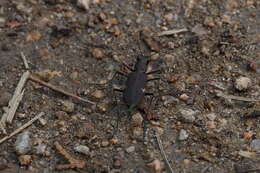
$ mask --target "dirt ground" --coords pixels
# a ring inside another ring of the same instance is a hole
[[[260,121],[259,117],[260,79],[260,0],[155,0],[85,0],[85,6],[79,5],[76,0],[0,0],[0,115],[4,115],[4,109],[8,104],[22,75],[26,71],[21,54],[25,56],[29,64],[29,70],[35,76],[55,86],[97,103],[96,106],[68,97],[30,80],[26,83],[24,96],[16,112],[13,122],[5,127],[8,135],[41,112],[45,113],[41,120],[35,122],[21,133],[0,144],[0,172],[31,172],[50,173],[54,172],[69,173],[79,172],[96,173],[154,173],[170,172],[158,145],[158,141],[153,132],[157,131],[165,153],[174,172],[187,173],[201,173],[260,172]],[[123,88],[126,80],[124,76],[116,74],[116,70],[129,71],[122,64],[134,65],[139,55],[146,55],[151,59],[147,71],[160,69],[160,73],[149,75],[161,79],[148,82],[146,90],[155,95],[144,97],[150,108],[159,116],[159,120],[144,121],[146,116],[135,110],[129,112],[122,99],[122,93],[116,91],[112,88]],[[83,168],[58,169],[60,165],[70,163],[53,145],[56,140],[71,156],[86,163]],[[29,138],[24,138],[27,149],[20,153],[17,148],[18,138],[29,133]],[[7,136],[1,131],[0,138]]]

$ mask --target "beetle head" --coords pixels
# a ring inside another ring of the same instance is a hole
[[[137,63],[136,61],[135,68],[134,67],[135,71],[140,72],[146,72],[147,69],[146,69],[149,62],[149,58],[146,56],[138,56],[137,59]]]

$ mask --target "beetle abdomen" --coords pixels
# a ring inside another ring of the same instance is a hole
[[[128,106],[133,107],[137,106],[141,101],[143,98],[145,94],[144,92],[147,78],[146,79],[146,75],[147,74],[138,72],[134,72],[130,74],[129,75],[126,83],[126,87],[124,91],[123,96],[124,101]]]

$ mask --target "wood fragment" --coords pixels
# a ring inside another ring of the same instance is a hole
[[[24,93],[25,90],[23,88],[23,91],[18,95],[16,99],[13,103],[13,106],[8,110],[10,111],[8,116],[7,117],[6,121],[9,123],[12,123],[12,121],[14,117],[16,111],[19,105],[19,104],[23,97]]]
[[[24,91],[23,89],[26,82],[30,74],[29,70],[28,72],[27,70],[21,77],[19,82],[15,90],[14,94],[12,98],[9,102],[8,104],[8,108],[6,112],[3,115],[1,119],[1,127],[4,128],[5,128],[6,124],[6,120],[9,123],[11,123],[14,117],[16,111],[18,107],[20,102],[22,99]]]
[[[186,28],[182,28],[184,29],[176,29],[165,31],[162,32],[157,35],[160,36],[164,36],[167,35],[165,36],[176,34],[183,32],[187,32],[189,30]]]
[[[28,62],[23,52],[21,52],[21,57],[22,59],[26,70],[29,70],[29,67]]]
[[[174,171],[170,164],[168,160],[165,152],[163,148],[163,146],[158,133],[157,130],[154,130],[154,134],[156,138],[156,140],[158,144],[160,151],[163,156],[164,160],[166,163],[168,169],[170,173],[174,173]]]
[[[0,144],[9,139],[15,135],[19,133],[24,130],[24,129],[28,127],[32,124],[42,116],[46,113],[42,112],[40,112],[39,114],[29,121],[19,128],[17,129],[9,135],[7,136],[6,136],[0,140]]]
[[[260,100],[250,98],[238,96],[231,95],[227,95],[220,91],[217,91],[217,95],[218,97],[222,97],[226,99],[238,100],[241,101],[252,102],[256,102],[260,101]]]
[[[97,104],[93,102],[86,99],[80,97],[76,95],[63,90],[55,86],[41,80],[31,75],[30,74],[29,79],[40,84],[53,90],[63,94],[67,96],[71,97],[84,102],[87,103],[94,105]]]
[[[81,169],[85,167],[86,166],[86,162],[85,161],[76,159],[69,154],[60,144],[58,141],[55,141],[54,144],[55,148],[57,149],[59,153],[63,155],[69,162],[69,164],[67,164],[57,165],[56,168],[58,170],[72,169],[77,168]]]

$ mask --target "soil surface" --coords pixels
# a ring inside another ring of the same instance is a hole
[[[7,135],[33,118],[41,112],[45,113],[40,120],[35,122],[20,133],[0,144],[0,172],[33,172],[50,173],[54,172],[69,173],[79,172],[100,173],[155,173],[170,172],[158,145],[158,135],[173,172],[188,173],[201,173],[260,172],[260,117],[259,113],[260,87],[260,0],[139,0],[78,0],[15,0],[11,1],[0,0],[0,115],[3,115],[21,77],[26,70],[21,56],[26,56],[31,74],[48,83],[96,103],[96,106],[69,97],[30,80],[26,82],[24,95],[12,122],[6,125]],[[148,115],[137,110],[127,108],[122,98],[122,94],[113,88],[123,89],[127,78],[117,73],[118,69],[129,74],[130,70],[123,63],[133,66],[140,55],[151,58],[146,71],[159,70],[161,72],[148,75],[149,79],[160,78],[147,83],[146,91],[154,94],[146,96],[144,101],[153,114],[159,116],[159,120],[150,120]],[[57,142],[74,158],[85,164],[81,167],[69,165],[69,160],[57,148]],[[1,131],[1,138],[7,136]]]

